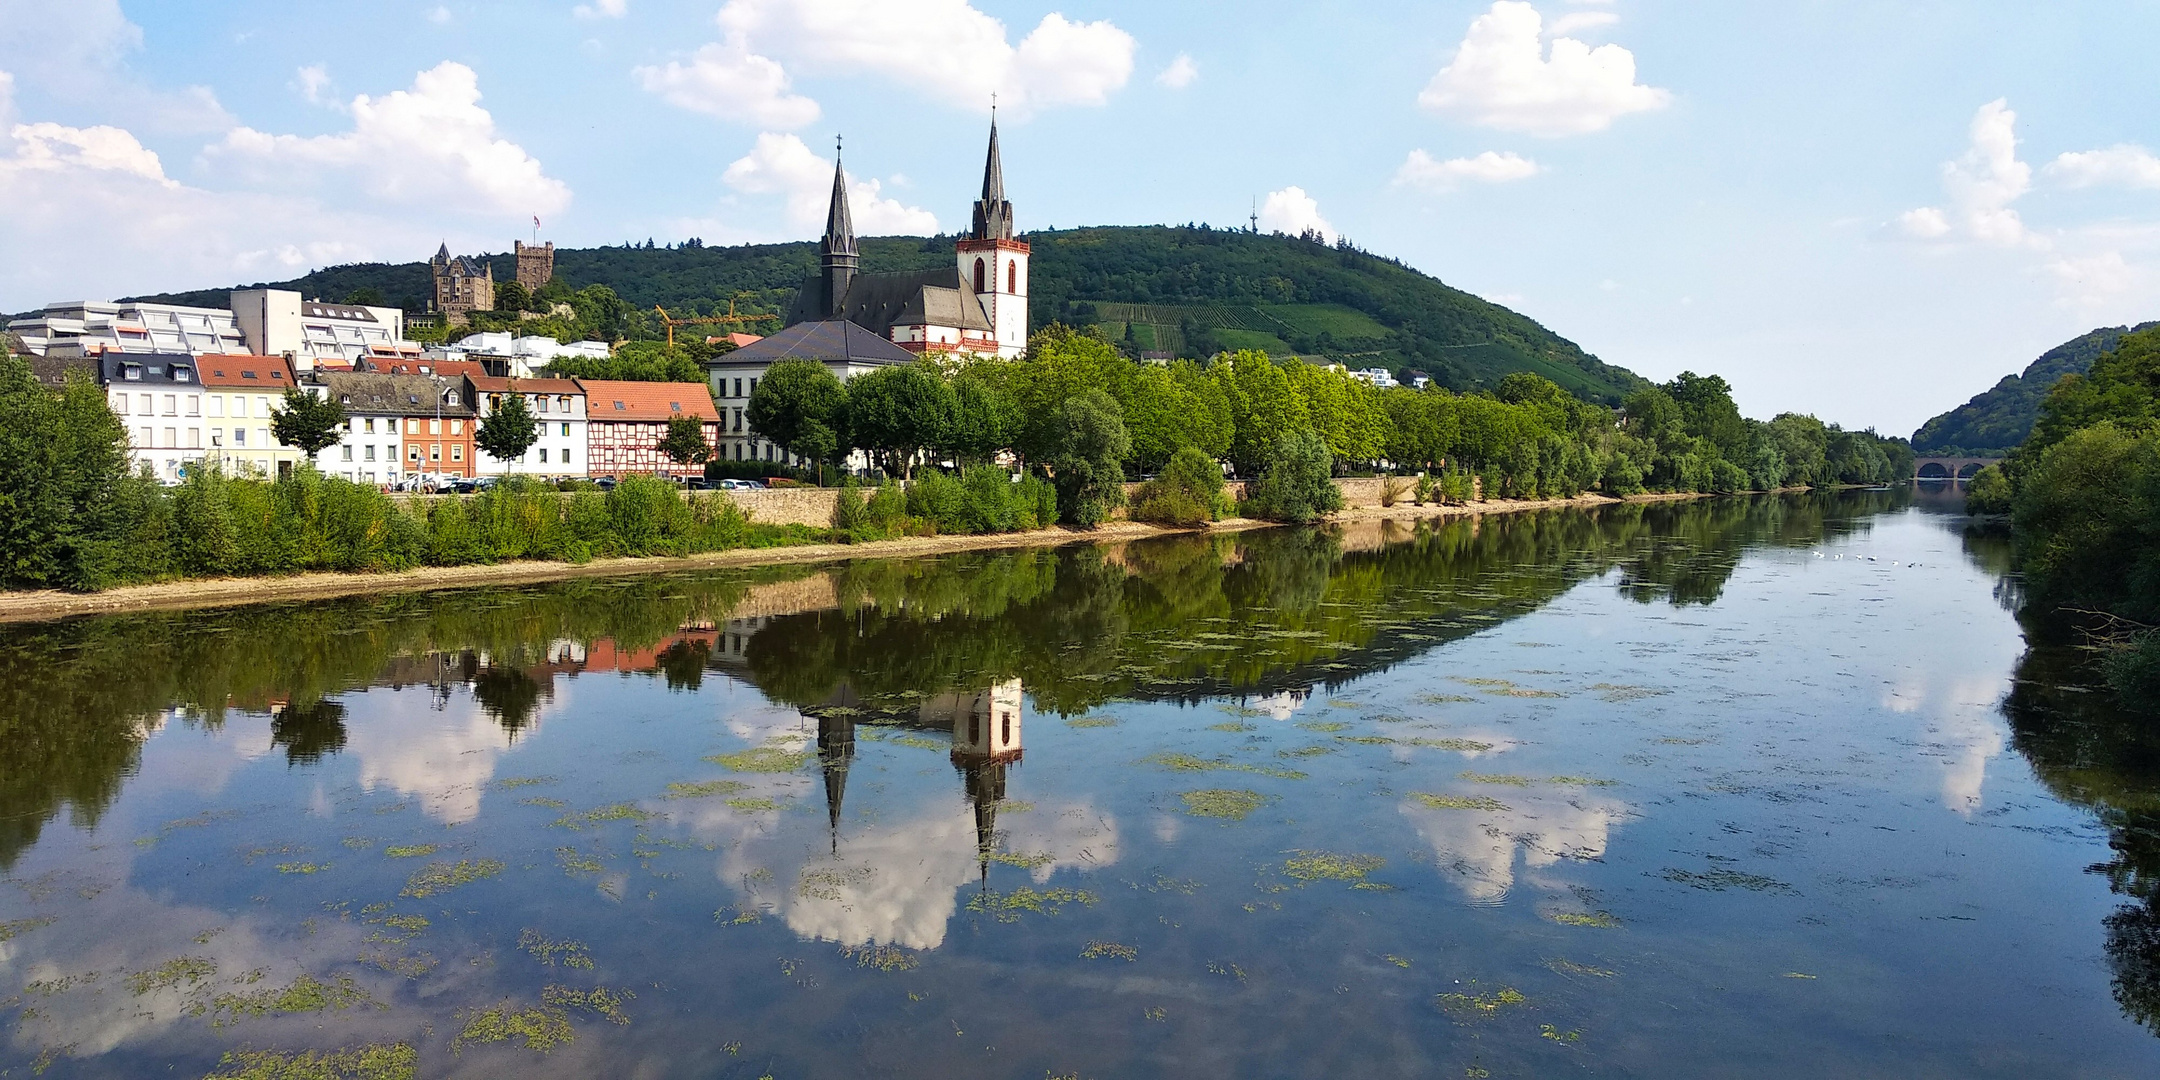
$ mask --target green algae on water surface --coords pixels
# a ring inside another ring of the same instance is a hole
[[[277,863],[275,869],[282,874],[311,875],[331,869],[330,864],[321,864],[305,861]]]
[[[779,811],[782,807],[779,803],[769,797],[735,797],[726,800],[726,805],[734,810],[748,812]]]
[[[1276,752],[1278,757],[1289,758],[1299,758],[1320,756],[1339,752],[1339,747],[1323,744],[1316,744],[1297,748],[1280,750]]]
[[[143,971],[130,973],[123,979],[133,994],[140,996],[160,990],[178,987],[184,983],[191,986],[209,979],[217,974],[218,966],[214,961],[202,957],[180,956],[167,961],[156,967]]]
[[[1166,751],[1141,759],[1141,764],[1152,764],[1175,771],[1187,772],[1224,771],[1237,771],[1254,773],[1282,779],[1304,780],[1308,775],[1299,771],[1253,765],[1221,759],[1207,759],[1184,753]]]
[[[552,776],[538,776],[534,777],[520,777],[506,778],[495,780],[491,786],[501,790],[511,790],[533,786],[540,786],[558,783],[560,778]]]
[[[1467,771],[1459,774],[1459,778],[1467,782],[1530,788],[1535,782],[1531,777],[1509,774],[1484,774]]]
[[[1482,753],[1494,749],[1496,744],[1469,739],[1446,737],[1440,738],[1417,737],[1399,740],[1408,745],[1466,753]]]
[[[894,945],[865,945],[854,947],[843,947],[840,951],[842,956],[853,959],[859,968],[874,968],[883,972],[892,973],[914,969],[920,965],[920,956],[914,952]]]
[[[636,998],[635,993],[627,988],[612,990],[606,987],[583,989],[550,984],[542,990],[542,1001],[544,1005],[566,1010],[576,1010],[593,1013],[619,1025],[627,1026],[631,1020],[622,1009],[623,1003]]]
[[[1613,970],[1575,963],[1564,959],[1555,958],[1547,961],[1547,967],[1558,974],[1606,978],[1614,977],[1618,973]]]
[[[1297,728],[1324,734],[1331,734],[1347,730],[1351,726],[1347,723],[1339,721],[1305,721],[1297,724]]]
[[[737,752],[708,756],[704,760],[735,772],[758,773],[790,773],[802,769],[812,757],[808,752],[793,751],[777,746],[762,746]]]
[[[1609,913],[1601,911],[1581,912],[1560,911],[1547,913],[1545,917],[1554,922],[1569,926],[1596,928],[1616,928],[1622,925],[1621,920]]]
[[[340,1011],[357,1005],[374,1004],[373,998],[349,976],[342,975],[327,983],[303,973],[285,987],[271,987],[244,993],[217,994],[206,1006],[199,1004],[190,1007],[190,1015],[201,1015],[207,1010],[214,1028],[229,1026],[242,1020],[267,1016]]]
[[[665,793],[662,797],[669,800],[683,800],[731,795],[746,788],[746,783],[727,779],[701,782],[672,782],[667,784]]]
[[[520,805],[534,806],[555,809],[560,809],[567,806],[567,802],[561,799],[549,797],[530,797],[519,801]]]
[[[1020,852],[999,851],[989,853],[982,858],[987,862],[1013,866],[1033,871],[1051,865],[1056,861],[1054,856],[1046,852]]]
[[[4,943],[13,939],[20,934],[27,933],[58,922],[57,917],[45,916],[11,921],[0,921],[0,943]]]
[[[395,858],[405,858],[426,857],[434,855],[438,850],[438,845],[432,844],[419,844],[415,845],[394,845],[384,848],[383,854],[388,857]]]
[[[1655,876],[1704,891],[1725,891],[1729,889],[1739,889],[1756,892],[1796,894],[1792,886],[1772,878],[1721,868],[1699,873],[1676,868],[1669,868]]]
[[[222,1055],[218,1070],[206,1075],[203,1080],[413,1080],[417,1075],[417,1050],[411,1045],[403,1042],[324,1051],[281,1052],[266,1050],[233,1050]]]
[[[1239,789],[1207,789],[1181,793],[1179,797],[1184,804],[1184,812],[1193,816],[1238,820],[1242,820],[1265,804],[1269,799],[1260,793]]]
[[[1098,716],[1086,716],[1065,721],[1068,727],[1078,729],[1094,729],[1115,727],[1119,722],[1114,718]]]
[[[522,931],[517,942],[518,947],[529,953],[549,967],[561,966],[569,968],[590,970],[595,967],[586,945],[576,940],[555,941],[544,936],[536,930],[528,928]]]
[[[1411,796],[1426,807],[1434,809],[1460,809],[1487,812],[1505,812],[1510,809],[1507,805],[1488,796],[1472,796],[1415,792]]]
[[[579,814],[575,813],[563,816],[551,823],[551,827],[565,827],[574,831],[606,822],[626,820],[635,821],[641,824],[665,816],[625,802],[607,805]]]
[[[453,1053],[460,1053],[467,1043],[483,1044],[522,1039],[525,1048],[545,1054],[573,1040],[574,1036],[564,1012],[559,1009],[542,1007],[515,1009],[506,1002],[489,1008],[461,1014],[465,1025],[450,1045]]]
[[[967,907],[969,911],[990,915],[999,922],[1017,922],[1026,911],[1054,917],[1069,903],[1091,906],[1099,902],[1100,897],[1090,891],[1061,888],[1048,888],[1040,891],[1024,886],[1007,893],[988,890],[971,897]]]
[[[1356,854],[1347,855],[1320,851],[1296,850],[1283,866],[1285,875],[1296,881],[1307,883],[1329,879],[1363,884],[1368,875],[1385,864],[1385,859],[1379,856]]]
[[[1257,730],[1257,726],[1246,721],[1229,721],[1208,726],[1208,730],[1236,733],[1248,732]]]
[[[558,863],[568,874],[589,873],[598,873],[605,870],[604,863],[597,857],[583,853],[572,847],[558,847],[555,852]]]
[[[1136,960],[1138,951],[1136,947],[1114,942],[1090,941],[1079,955],[1083,959],[1094,959],[1111,958],[1131,962]]]
[[[1454,1014],[1479,1015],[1490,1015],[1504,1008],[1523,1004],[1529,1001],[1527,997],[1515,989],[1504,987],[1494,993],[1474,995],[1456,992],[1439,995],[1436,1001],[1442,1009]]]
[[[401,892],[401,896],[413,898],[426,898],[445,891],[499,875],[507,866],[496,858],[475,860],[461,860],[456,863],[438,862],[430,864],[414,874]]]

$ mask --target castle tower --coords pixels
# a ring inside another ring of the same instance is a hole
[[[962,285],[976,293],[994,329],[999,357],[1017,357],[1025,348],[1028,334],[1027,301],[1029,245],[1014,238],[1013,207],[1005,194],[997,128],[993,113],[982,193],[973,209],[971,233],[955,245]]]
[[[824,317],[831,318],[839,315],[860,262],[847,199],[845,175],[836,145],[835,174],[825,233],[819,247],[822,282],[822,309]]]
[[[554,277],[554,247],[552,240],[541,246],[529,246],[520,241],[514,241],[514,250],[516,261],[516,280],[529,292],[536,292]]]

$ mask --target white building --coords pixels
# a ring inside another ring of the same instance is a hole
[[[99,355],[99,378],[105,387],[109,406],[128,430],[132,468],[148,468],[160,481],[177,482],[185,477],[186,465],[204,455],[203,391],[195,358],[185,354],[125,353],[115,350]]]
[[[457,342],[429,350],[438,359],[478,361],[508,377],[528,378],[557,358],[606,359],[613,352],[607,343],[592,341],[562,343],[551,337],[537,335],[520,336],[498,331],[471,334]]]
[[[521,474],[548,477],[585,476],[589,462],[585,391],[577,381],[568,379],[518,378],[466,375],[483,426],[508,393],[523,394],[536,423],[538,439],[522,458],[507,464],[476,445],[477,475]]]
[[[1347,372],[1350,376],[1379,389],[1397,388],[1402,384],[1387,370],[1380,368],[1372,368]]]
[[[148,303],[79,301],[53,303],[30,317],[12,321],[8,327],[33,355],[60,357],[88,356],[107,351],[149,354],[181,354],[232,353],[248,351],[243,335],[232,311]]]
[[[260,289],[236,291],[231,296],[232,314],[243,335],[247,351],[262,355],[289,356],[300,371],[309,371],[319,366],[334,369],[351,369],[362,357],[419,354],[419,346],[405,340],[404,312],[399,308],[335,304],[303,299],[300,292]]]
[[[819,362],[843,382],[878,368],[915,363],[915,353],[843,318],[797,324],[707,362],[714,403],[719,413],[722,433],[717,450],[722,460],[779,462],[799,467],[809,463],[794,459],[751,429],[746,413],[750,397],[771,364],[781,359],[807,359]]]

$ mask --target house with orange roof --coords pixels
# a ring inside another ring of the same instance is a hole
[[[700,420],[708,447],[716,456],[721,433],[720,418],[706,383],[642,382],[574,379],[584,391],[586,428],[586,473],[596,476],[621,476],[641,474],[702,475],[702,465],[678,465],[658,449],[672,418],[687,415]]]

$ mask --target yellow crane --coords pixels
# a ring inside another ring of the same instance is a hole
[[[695,316],[684,318],[672,318],[663,307],[656,305],[654,310],[667,330],[667,344],[672,347],[674,343],[674,331],[677,326],[709,324],[740,325],[778,319],[779,315],[773,313],[757,314],[737,314],[736,309],[736,299],[745,296],[754,296],[755,294],[744,292],[730,299],[728,315]]]

